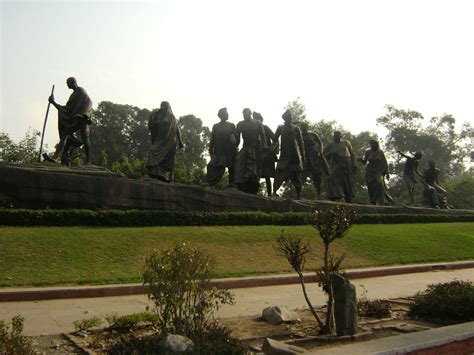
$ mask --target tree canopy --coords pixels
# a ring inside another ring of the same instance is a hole
[[[16,164],[22,164],[34,162],[38,160],[38,142],[41,135],[39,131],[29,129],[26,133],[24,138],[17,143],[15,143],[5,132],[0,132],[0,162]]]
[[[185,147],[177,151],[176,157],[175,176],[175,181],[184,183],[197,184],[201,182],[205,174],[206,160],[206,156],[209,144],[210,136],[210,129],[202,124],[202,120],[193,115],[186,115],[179,118],[178,123],[180,130],[183,143]]]
[[[91,138],[91,143],[93,151],[93,162],[97,164],[104,163],[105,159],[109,168],[114,163],[119,161],[125,156],[131,160],[141,159],[145,159],[150,145],[149,131],[147,126],[149,117],[151,113],[148,109],[141,109],[136,106],[117,104],[107,101],[101,101],[94,112],[93,123]]]
[[[391,105],[385,105],[387,113],[377,119],[377,123],[389,130],[385,140],[385,146],[387,155],[393,159],[395,173],[401,174],[403,170],[403,160],[397,155],[396,151],[413,152],[419,151],[423,153],[423,161],[426,162],[431,159],[435,160],[442,169],[440,179],[451,178],[462,173],[465,169],[465,162],[470,153],[470,143],[469,138],[474,136],[474,131],[469,123],[465,123],[459,131],[456,131],[456,121],[454,117],[449,114],[433,117],[426,123],[422,114],[416,111],[398,109]]]

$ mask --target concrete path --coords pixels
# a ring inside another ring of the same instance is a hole
[[[25,335],[46,335],[74,331],[73,321],[97,316],[101,317],[114,313],[121,315],[144,311],[147,306],[153,306],[144,295],[71,299],[18,302],[6,302],[0,303],[0,319],[7,320],[18,314],[25,316]],[[356,279],[351,281],[356,285],[359,297],[363,294],[363,285],[370,299],[413,296],[416,292],[423,290],[428,284],[446,282],[456,279],[474,281],[474,268],[466,269],[429,272]],[[283,305],[293,309],[305,307],[305,302],[299,284],[287,285],[245,288],[233,289],[236,299],[236,305],[222,307],[219,314],[222,318],[249,315],[260,315],[264,307],[271,305]],[[311,299],[314,304],[324,304],[325,296],[315,283],[306,285]]]

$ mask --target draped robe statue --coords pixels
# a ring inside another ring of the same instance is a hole
[[[158,180],[170,183],[173,179],[173,174],[176,149],[177,145],[183,149],[183,145],[177,121],[168,102],[162,102],[159,110],[152,113],[149,120],[148,125],[151,135],[152,144],[148,154],[148,158],[147,165],[148,175]]]

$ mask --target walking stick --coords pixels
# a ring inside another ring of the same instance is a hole
[[[38,158],[38,162],[41,162],[41,157],[43,144],[45,132],[49,110],[51,104],[52,103],[48,102],[47,108],[44,121],[40,146],[39,154]],[[51,96],[53,96],[54,92],[55,85],[53,84],[51,92]]]

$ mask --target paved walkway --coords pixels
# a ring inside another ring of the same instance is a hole
[[[0,303],[0,319],[7,320],[18,314],[25,316],[25,335],[41,335],[54,334],[73,331],[73,321],[97,316],[101,317],[114,313],[121,315],[144,311],[146,307],[152,305],[144,295],[71,299],[18,302],[6,302]],[[456,279],[474,281],[474,268],[467,269],[429,272],[356,279],[351,281],[356,285],[359,297],[366,290],[369,298],[389,298],[410,296],[424,289],[429,284],[433,283],[446,282]],[[230,317],[261,314],[264,307],[271,305],[283,305],[293,309],[305,307],[305,302],[299,284],[233,289],[236,299],[236,304],[232,306],[223,306],[219,312],[220,317]],[[315,283],[306,285],[311,299],[314,304],[324,304],[325,296]]]

